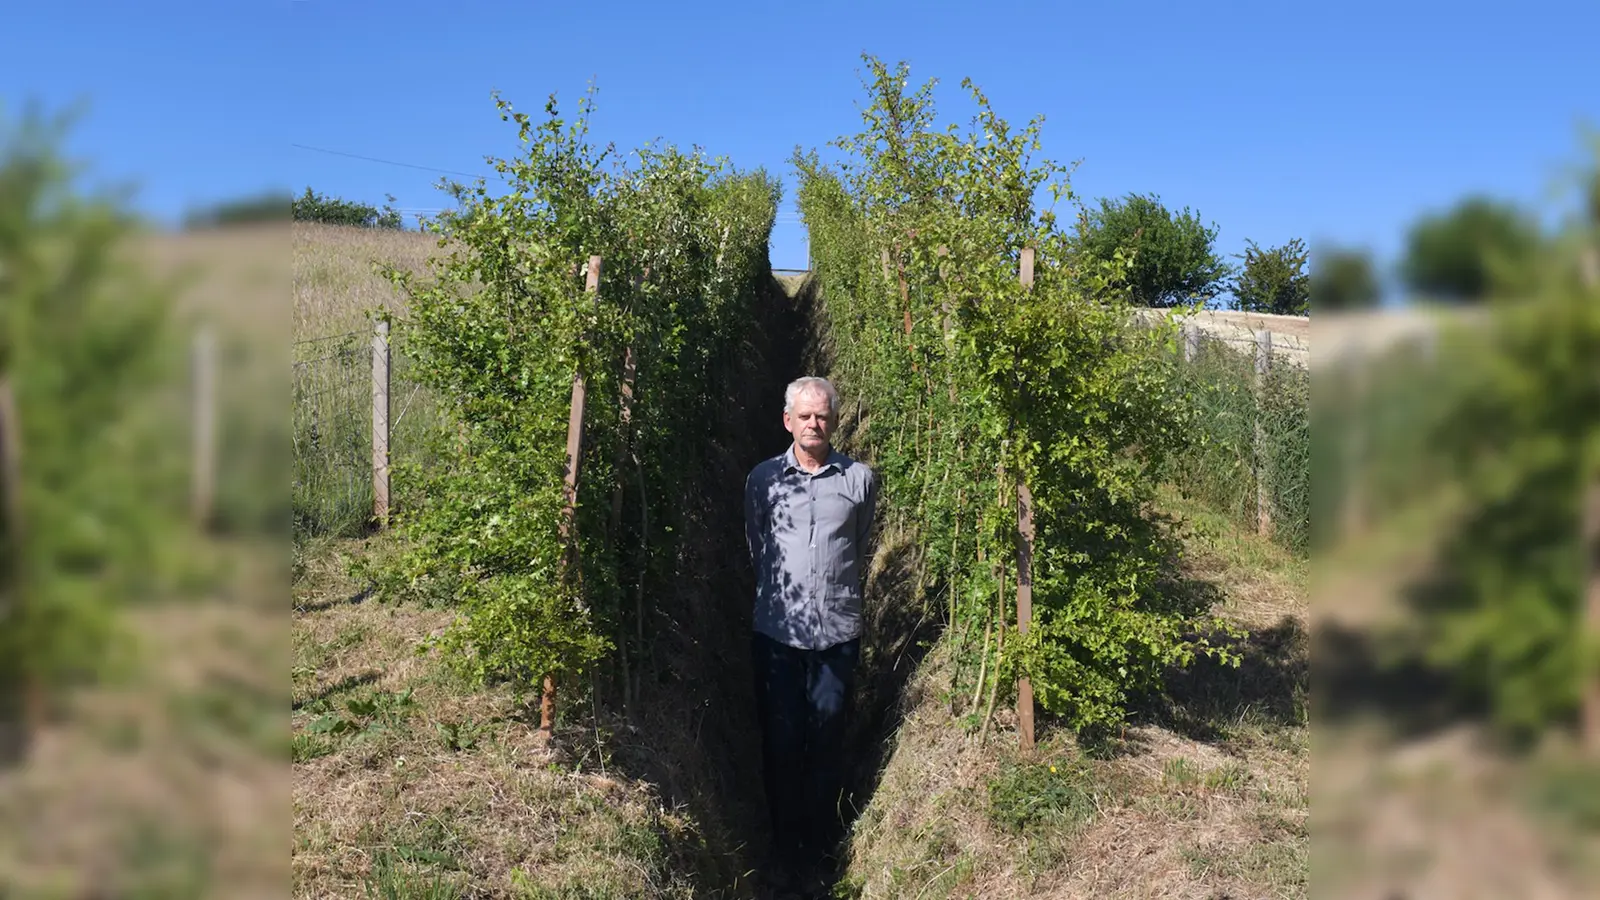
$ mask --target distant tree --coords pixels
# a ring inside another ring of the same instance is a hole
[[[1180,213],[1169,211],[1156,196],[1130,195],[1119,200],[1100,199],[1100,209],[1089,211],[1080,219],[1077,240],[1079,250],[1094,259],[1111,260],[1118,250],[1136,252],[1125,283],[1134,303],[1144,306],[1165,307],[1213,299],[1220,293],[1232,268],[1212,249],[1218,231],[1214,225],[1208,229],[1187,206]]]
[[[1308,254],[1301,239],[1293,238],[1285,245],[1263,250],[1251,240],[1244,254],[1238,256],[1245,264],[1233,281],[1234,308],[1245,311],[1291,315],[1309,315],[1310,287],[1307,271]]]
[[[201,228],[286,221],[291,218],[294,199],[286,193],[272,191],[257,195],[232,199],[195,210],[186,216],[184,224],[186,228]]]
[[[1324,311],[1349,311],[1376,307],[1380,296],[1380,290],[1372,258],[1367,251],[1342,248],[1329,248],[1313,254],[1309,284],[1311,308]]]
[[[304,194],[293,201],[292,214],[295,221],[317,222],[327,224],[382,228],[399,230],[403,227],[400,213],[391,206],[395,199],[392,195],[385,195],[388,203],[381,209],[368,204],[324,196],[315,192],[308,186]]]
[[[1463,200],[1448,211],[1422,217],[1410,228],[1400,276],[1410,290],[1425,296],[1457,302],[1481,301],[1496,289],[1521,280],[1517,273],[1536,255],[1542,242],[1538,224],[1513,205],[1474,195]]]

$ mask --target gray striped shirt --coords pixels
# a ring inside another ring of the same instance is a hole
[[[748,475],[745,494],[745,522],[750,554],[756,575],[755,630],[779,642],[802,649],[823,649],[861,636],[862,596],[878,487],[877,475],[868,467],[835,451],[815,474],[799,467],[792,444],[784,453],[759,463]]]

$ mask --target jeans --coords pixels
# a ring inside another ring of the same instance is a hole
[[[802,865],[807,857],[830,851],[841,835],[840,803],[845,779],[844,732],[850,711],[860,640],[854,639],[823,650],[804,650],[790,647],[757,633],[752,643],[758,714],[763,733],[764,781],[771,820],[774,855],[786,863]]]

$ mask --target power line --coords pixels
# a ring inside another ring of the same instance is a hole
[[[477,174],[420,165],[377,158],[347,152],[293,143],[293,147],[305,150],[407,168],[473,178],[482,177],[481,173]]]

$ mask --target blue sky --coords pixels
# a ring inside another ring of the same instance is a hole
[[[12,4],[0,19],[0,97],[11,110],[30,97],[56,109],[81,98],[90,103],[68,146],[100,176],[137,184],[136,206],[169,223],[195,205],[273,188],[321,192],[418,211],[445,206],[436,172],[337,155],[333,151],[435,169],[488,174],[481,157],[515,152],[515,134],[493,111],[492,88],[532,114],[552,91],[570,109],[592,78],[598,89],[593,136],[628,149],[650,140],[700,146],[745,168],[764,166],[789,188],[771,246],[774,266],[804,266],[804,233],[793,208],[791,153],[858,130],[861,52],[910,63],[914,81],[938,77],[941,119],[965,121],[971,109],[958,84],[970,75],[1013,124],[1043,113],[1045,154],[1080,164],[1071,181],[1081,199],[1154,191],[1171,207],[1191,207],[1219,227],[1218,250],[1238,254],[1248,238],[1266,247],[1295,237],[1369,246],[1387,263],[1398,253],[1408,223],[1475,190],[1548,207],[1553,179],[1582,158],[1581,124],[1600,126],[1600,2],[1489,2],[1199,3],[712,3],[266,2],[81,2]]]

